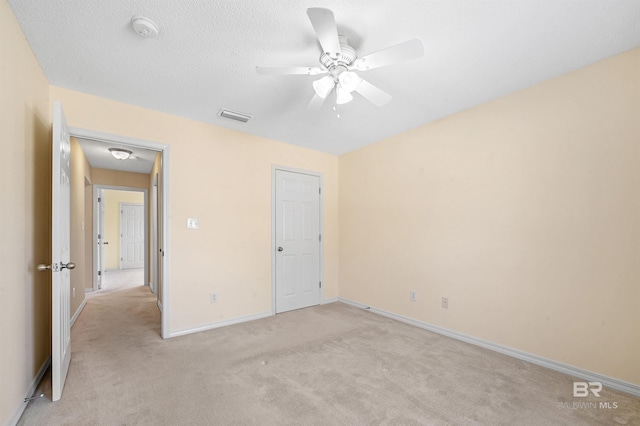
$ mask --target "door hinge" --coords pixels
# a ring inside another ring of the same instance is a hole
[[[321,187],[319,187],[319,194],[321,194]]]
[[[322,288],[322,283],[320,280],[319,284],[319,288]]]
[[[98,276],[101,276],[101,272],[103,271],[98,271]]]
[[[102,202],[101,201],[101,199],[99,196],[98,198],[98,203]]]
[[[322,237],[320,233],[319,236],[319,241],[322,241]]]

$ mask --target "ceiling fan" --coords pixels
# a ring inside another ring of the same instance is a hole
[[[391,96],[387,93],[360,77],[355,71],[364,71],[420,57],[424,54],[423,43],[418,39],[413,39],[364,56],[358,57],[354,49],[349,45],[346,37],[338,34],[334,15],[331,10],[323,8],[308,8],[307,14],[318,38],[323,52],[319,57],[320,66],[314,67],[256,67],[257,74],[267,75],[314,75],[329,74],[313,82],[315,94],[306,109],[319,109],[331,93],[335,93],[335,104],[340,105],[350,102],[353,98],[352,92],[356,92],[379,108],[391,100]]]

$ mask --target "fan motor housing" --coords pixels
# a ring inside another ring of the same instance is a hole
[[[337,58],[333,59],[330,55],[326,53],[322,53],[319,59],[320,63],[328,70],[331,71],[332,68],[340,65],[346,67],[352,64],[357,57],[354,49],[348,44],[348,40],[346,36],[340,35],[339,36],[341,51]]]

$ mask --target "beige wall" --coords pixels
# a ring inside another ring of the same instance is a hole
[[[634,383],[640,385],[640,345],[638,301],[640,297],[640,167],[640,92],[640,53],[638,49],[568,75],[390,139],[341,158],[157,112],[49,86],[6,2],[0,2],[0,122],[2,131],[0,230],[2,238],[0,296],[0,424],[12,420],[37,372],[50,354],[50,274],[33,272],[36,264],[50,262],[50,100],[61,100],[71,126],[171,144],[171,174],[171,206],[167,221],[171,231],[172,317],[170,327],[173,331],[270,310],[271,296],[271,164],[323,172],[325,188],[325,299],[340,296]],[[186,217],[199,217],[201,228],[197,231],[185,230]],[[97,171],[93,183],[119,185],[105,178],[109,173]],[[440,309],[440,297],[449,296],[449,310]],[[418,302],[408,302],[408,291],[417,290]],[[207,295],[218,292],[219,302],[211,306]],[[149,188],[149,176],[140,187]]]
[[[0,1],[0,126],[2,130],[0,164],[0,269],[2,273],[0,280],[0,375],[0,424],[7,424],[16,413],[37,372],[46,360],[50,352],[50,273],[35,273],[36,264],[50,262],[50,123],[49,84],[31,51],[8,4]]]
[[[128,187],[145,189],[149,188],[149,174],[126,172],[96,168],[92,168],[92,180],[94,185],[104,185]],[[65,114],[68,115],[66,111],[66,106],[63,102],[63,108],[65,108]]]
[[[170,180],[171,204],[168,220],[171,231],[171,318],[170,329],[175,331],[270,311],[271,307],[271,166],[276,164],[319,172],[324,174],[324,250],[324,297],[331,298],[338,296],[338,160],[335,156],[121,103],[52,86],[52,100],[61,100],[70,126],[169,144],[171,148],[171,176]],[[186,230],[186,217],[200,218],[200,230]],[[210,304],[209,295],[212,291],[218,294],[218,303]],[[94,169],[93,178],[95,184],[98,179]]]
[[[340,157],[340,296],[355,301],[640,385],[640,168],[640,48],[548,82],[458,114]],[[449,309],[440,308],[442,296],[449,298]],[[417,291],[417,302],[409,302],[409,291]]]
[[[105,247],[105,269],[119,269],[120,265],[120,243],[121,239],[120,226],[121,219],[120,208],[120,203],[144,204],[144,192],[113,190],[104,190],[105,212],[105,241],[110,242]],[[145,240],[148,240],[147,235],[145,235]]]
[[[92,216],[86,212],[86,202],[85,198],[87,182],[91,182],[91,167],[81,147],[75,138],[71,138],[71,173],[70,182],[71,204],[70,215],[71,261],[76,264],[76,268],[70,272],[71,298],[71,317],[73,317],[84,300],[87,275],[91,276],[93,264],[93,258],[91,250],[92,244],[87,247],[87,238],[92,228],[87,225],[92,223]]]

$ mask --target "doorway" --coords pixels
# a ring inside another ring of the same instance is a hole
[[[150,237],[145,230],[149,229],[152,235],[157,233],[157,228],[147,228],[149,215],[148,190],[135,187],[126,187],[96,184],[93,191],[94,195],[93,206],[95,228],[93,245],[94,249],[93,256],[95,267],[93,273],[93,291],[88,297],[142,285],[150,285],[149,257]]]
[[[169,212],[170,198],[169,184],[170,150],[168,145],[142,140],[77,128],[70,128],[70,134],[78,139],[110,146],[115,145],[133,150],[140,149],[159,153],[159,167],[156,173],[158,177],[157,184],[157,216],[154,221],[157,225],[151,233],[156,233],[158,253],[154,253],[152,267],[158,271],[154,279],[158,280],[155,286],[158,302],[161,312],[161,334],[163,338],[170,338],[170,276],[169,272],[170,262],[170,232],[167,221],[163,220]],[[146,211],[145,218],[149,217],[148,208],[148,190],[144,190]],[[149,257],[148,248],[150,244],[146,243],[145,265],[149,265]],[[144,283],[149,283],[149,268],[145,268],[145,274]],[[104,185],[102,189],[129,189],[121,187],[112,187]],[[98,223],[94,221],[95,230],[99,229]],[[94,257],[94,265],[98,265],[99,261]],[[98,242],[94,240],[94,247],[98,246]],[[94,190],[94,198],[98,197]],[[102,242],[109,242],[103,238]],[[93,236],[98,236],[96,231]],[[135,189],[140,191],[140,187]],[[94,212],[99,209],[94,208]],[[98,186],[94,184],[94,188]]]

